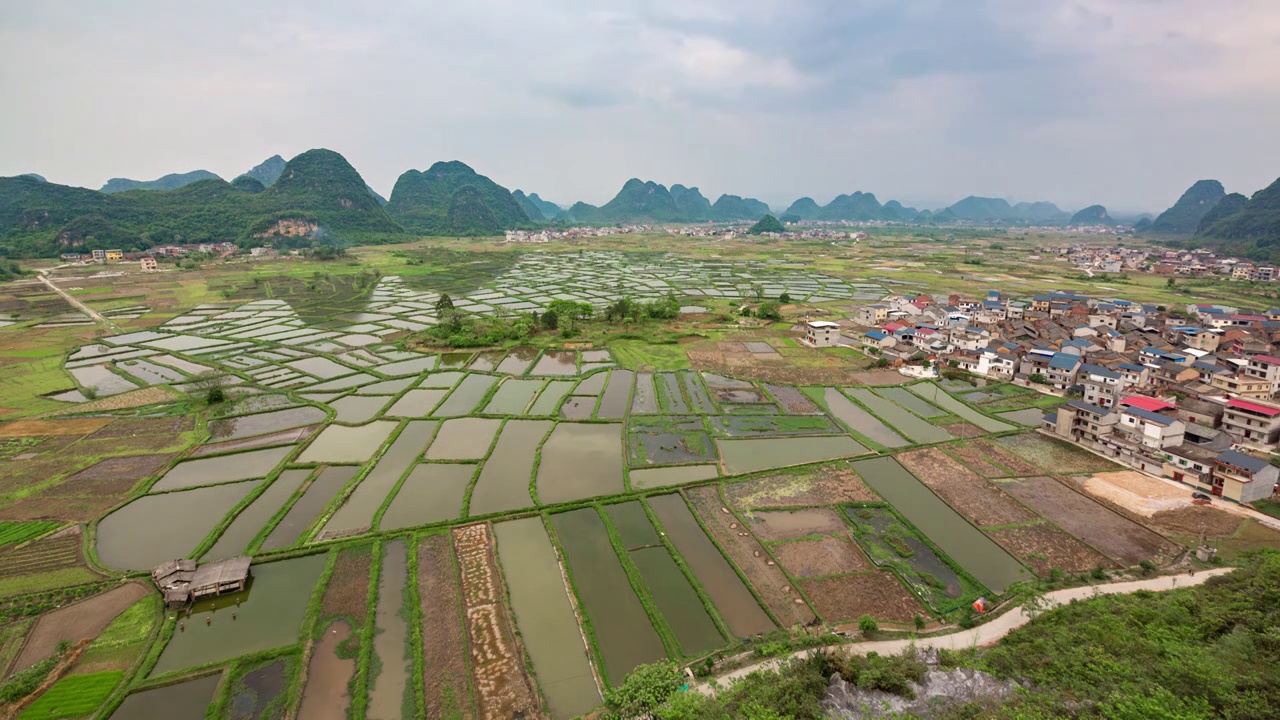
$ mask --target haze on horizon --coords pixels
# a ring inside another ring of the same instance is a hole
[[[657,0],[314,3],[228,1],[197,5],[146,0],[120,4],[53,0],[0,7],[0,94],[0,176],[36,172],[55,182],[97,188],[111,177],[146,179],[203,168],[229,179],[276,153],[289,158],[314,146],[340,151],[383,196],[404,170],[456,158],[511,189],[521,188],[558,203],[605,202],[631,177],[697,186],[713,201],[721,192],[757,197],[779,208],[806,194],[821,202],[858,189],[921,207],[943,207],[969,194],[1054,202],[1069,210],[1100,202],[1115,211],[1161,211],[1198,178],[1217,178],[1232,192],[1253,193],[1280,176],[1274,126],[1280,107],[1280,3],[1270,0]]]

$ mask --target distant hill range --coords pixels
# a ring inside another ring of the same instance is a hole
[[[501,235],[504,230],[531,226],[532,220],[511,192],[461,162],[436,162],[425,171],[408,170],[398,178],[386,208],[387,212],[408,231],[425,235],[483,236]]]
[[[1107,209],[1101,205],[1092,205],[1081,210],[1072,215],[1067,225],[1078,227],[1106,225],[1107,226],[1113,226],[1117,224],[1108,214]]]
[[[11,256],[47,256],[69,251],[116,248],[130,250],[165,244],[226,241],[247,244],[306,242],[321,229],[348,241],[374,241],[391,236],[402,237],[404,232],[369,192],[358,172],[338,153],[323,149],[307,151],[290,160],[270,187],[252,178],[238,179],[232,184],[215,177],[188,182],[172,190],[108,193],[45,182],[29,177],[0,178],[0,243]]]
[[[163,191],[174,190],[202,180],[221,180],[220,176],[205,170],[197,170],[189,172],[169,174],[154,180],[142,181],[123,178],[112,178],[100,188],[100,192],[111,194],[134,190]]]
[[[560,206],[540,198],[537,193],[526,194],[518,189],[511,194],[532,221],[550,221],[559,218],[565,211]]]
[[[752,221],[760,219],[769,212],[768,205],[758,200],[723,194],[713,205],[696,188],[677,184],[668,189],[660,183],[633,178],[627,181],[615,197],[604,205],[597,207],[581,202],[576,203],[564,213],[564,219],[576,222],[597,223],[701,222],[714,221]]]

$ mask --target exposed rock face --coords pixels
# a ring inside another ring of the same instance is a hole
[[[962,705],[970,702],[997,703],[1006,699],[1021,687],[1017,682],[1000,680],[990,674],[967,668],[939,669],[936,649],[920,653],[920,658],[930,668],[920,683],[911,682],[907,685],[914,694],[914,699],[876,690],[864,690],[844,681],[837,673],[832,675],[822,707],[832,720],[861,720],[865,718],[880,718],[899,717],[905,714],[915,717],[929,717],[935,712],[945,707]]]
[[[317,224],[308,220],[296,219],[280,219],[272,226],[263,232],[255,233],[252,237],[261,238],[279,236],[291,237],[296,236],[313,236],[319,228]]]

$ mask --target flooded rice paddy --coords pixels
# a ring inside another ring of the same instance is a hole
[[[320,554],[251,566],[252,580],[247,592],[198,603],[189,617],[179,619],[183,626],[175,631],[151,672],[153,676],[296,643],[309,598],[326,565],[326,555]]]
[[[291,446],[285,446],[238,453],[232,456],[211,457],[188,461],[177,465],[152,486],[151,492],[160,492],[264,477],[295,449]]]
[[[732,567],[705,533],[679,493],[652,497],[648,501],[669,539],[684,558],[690,569],[705,590],[735,636],[747,637],[775,630],[776,626]]]
[[[407,581],[407,553],[404,540],[388,543],[384,548],[378,588],[378,599],[375,616],[374,652],[380,662],[380,672],[371,682],[366,718],[370,720],[395,720],[404,716],[402,712],[412,661],[412,653],[408,644],[408,627],[402,614],[405,588]]]
[[[261,480],[205,487],[142,497],[101,519],[96,531],[98,557],[105,566],[120,570],[150,571],[160,564],[192,552],[228,512],[260,485]]]
[[[605,525],[594,508],[585,508],[552,516],[552,522],[566,556],[575,586],[596,636],[608,678],[612,684],[621,683],[626,674],[638,665],[655,661],[666,657],[665,649],[644,608],[630,585],[630,581],[611,545]]]
[[[716,441],[726,472],[732,474],[745,473],[766,469],[859,455],[867,452],[867,448],[848,436],[817,436],[805,437],[734,439],[720,439]]]
[[[887,457],[853,462],[853,468],[867,483],[935,544],[946,551],[957,563],[981,583],[1000,594],[1013,583],[1033,578],[1031,573],[1001,547],[968,522],[896,461]]]
[[[430,460],[479,460],[486,456],[503,421],[497,419],[475,418],[448,419],[442,423],[434,441],[424,456]]]
[[[298,716],[299,720],[345,720],[351,700],[348,690],[348,685],[356,670],[356,659],[339,656],[339,648],[352,634],[352,628],[344,621],[338,621],[329,626],[314,647],[308,667],[307,681],[303,691]]]
[[[393,530],[461,518],[463,499],[478,466],[471,464],[425,463],[415,467],[405,479],[395,497],[382,516],[379,527],[383,530]]]
[[[622,493],[624,489],[622,453],[622,424],[587,424],[559,423],[543,445],[536,483],[538,499],[543,504],[555,504],[589,497]]]
[[[323,469],[312,481],[303,494],[292,506],[263,542],[259,550],[263,551],[280,549],[292,546],[299,540],[302,533],[309,528],[348,482],[354,478],[360,468],[351,466],[332,466]]]
[[[214,545],[201,559],[206,562],[235,557],[245,553],[250,543],[267,523],[297,491],[310,474],[309,470],[285,470],[246,508],[240,512]]]
[[[437,424],[432,421],[410,421],[393,441],[386,451],[325,526],[324,533],[339,536],[350,533],[354,530],[367,530],[372,526],[375,515],[396,485],[413,464],[436,433]]]
[[[528,507],[534,505],[529,490],[537,449],[554,424],[550,421],[538,420],[509,420],[503,427],[491,454],[480,473],[470,499],[469,514],[473,516],[502,512]]]
[[[826,388],[823,393],[823,400],[832,414],[839,420],[855,432],[872,441],[889,448],[905,447],[911,443],[878,420],[875,416],[853,403],[836,388]]]
[[[861,403],[908,438],[915,443],[925,444],[948,441],[955,438],[943,428],[931,424],[894,403],[864,388],[850,388],[845,390],[853,399]]]
[[[397,427],[397,423],[389,421],[376,421],[363,426],[353,427],[331,425],[325,428],[311,443],[298,458],[298,463],[355,463],[368,461]]]
[[[588,712],[601,702],[584,641],[564,584],[558,558],[540,518],[527,518],[496,524],[494,528],[499,558],[506,578],[514,618],[552,717],[556,720],[568,720]]]
[[[222,676],[220,672],[184,682],[130,694],[111,716],[111,720],[155,720],[159,718],[196,718],[203,717],[206,709],[211,703]]]

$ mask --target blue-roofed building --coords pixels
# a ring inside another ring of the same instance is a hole
[[[1280,479],[1280,469],[1261,459],[1233,450],[1228,450],[1221,453],[1215,461],[1213,494],[1242,503],[1269,498],[1273,495],[1277,483]]]
[[[896,343],[896,339],[889,333],[879,329],[867,331],[863,336],[861,341],[863,346],[870,350],[881,350],[888,347],[892,347]]]
[[[1076,383],[1077,372],[1081,364],[1080,356],[1067,353],[1059,352],[1054,354],[1049,360],[1045,373],[1050,385],[1060,391],[1065,392]]]

